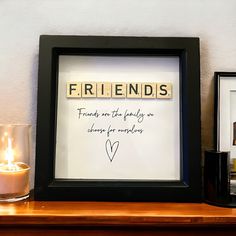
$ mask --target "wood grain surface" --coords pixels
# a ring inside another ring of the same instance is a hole
[[[223,208],[212,206],[206,204],[186,203],[132,203],[110,202],[47,202],[24,201],[16,203],[0,203],[0,227],[13,225],[14,226],[33,226],[37,225],[48,226],[80,226],[85,227],[89,226],[104,227],[127,227],[140,226],[153,227],[172,226],[176,227],[185,225],[194,227],[203,226],[220,226],[224,225],[232,226],[236,226],[236,209],[230,208]]]

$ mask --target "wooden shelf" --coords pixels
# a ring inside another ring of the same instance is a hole
[[[19,230],[27,229],[31,228],[31,235],[41,228],[51,230],[57,228],[63,228],[61,232],[66,229],[73,229],[80,230],[87,227],[85,231],[87,233],[94,229],[98,230],[100,229],[104,230],[113,228],[118,229],[131,228],[138,229],[136,228],[147,229],[162,229],[168,226],[167,231],[172,227],[175,228],[194,228],[198,227],[207,229],[217,227],[225,227],[228,231],[232,228],[236,229],[236,209],[230,208],[223,208],[212,206],[206,204],[186,203],[137,203],[105,202],[47,202],[24,201],[16,203],[0,203],[0,235],[11,235],[6,233],[14,229],[15,234]]]

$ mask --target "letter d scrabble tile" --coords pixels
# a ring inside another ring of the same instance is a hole
[[[155,99],[156,97],[156,83],[142,83],[142,98],[147,99]]]

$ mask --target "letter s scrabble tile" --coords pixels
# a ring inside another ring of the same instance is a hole
[[[172,83],[157,83],[157,93],[156,97],[160,99],[160,98],[165,99],[171,99],[172,97]]]

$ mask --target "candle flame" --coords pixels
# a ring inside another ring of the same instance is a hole
[[[5,152],[5,158],[7,162],[7,168],[10,170],[14,170],[18,169],[16,164],[14,162],[14,152],[12,146],[12,142],[11,138],[8,137],[8,145]]]
[[[7,160],[8,164],[8,166],[12,166],[12,162],[14,161],[14,156],[12,146],[12,141],[9,137],[8,139],[8,144],[5,154],[5,159]]]

